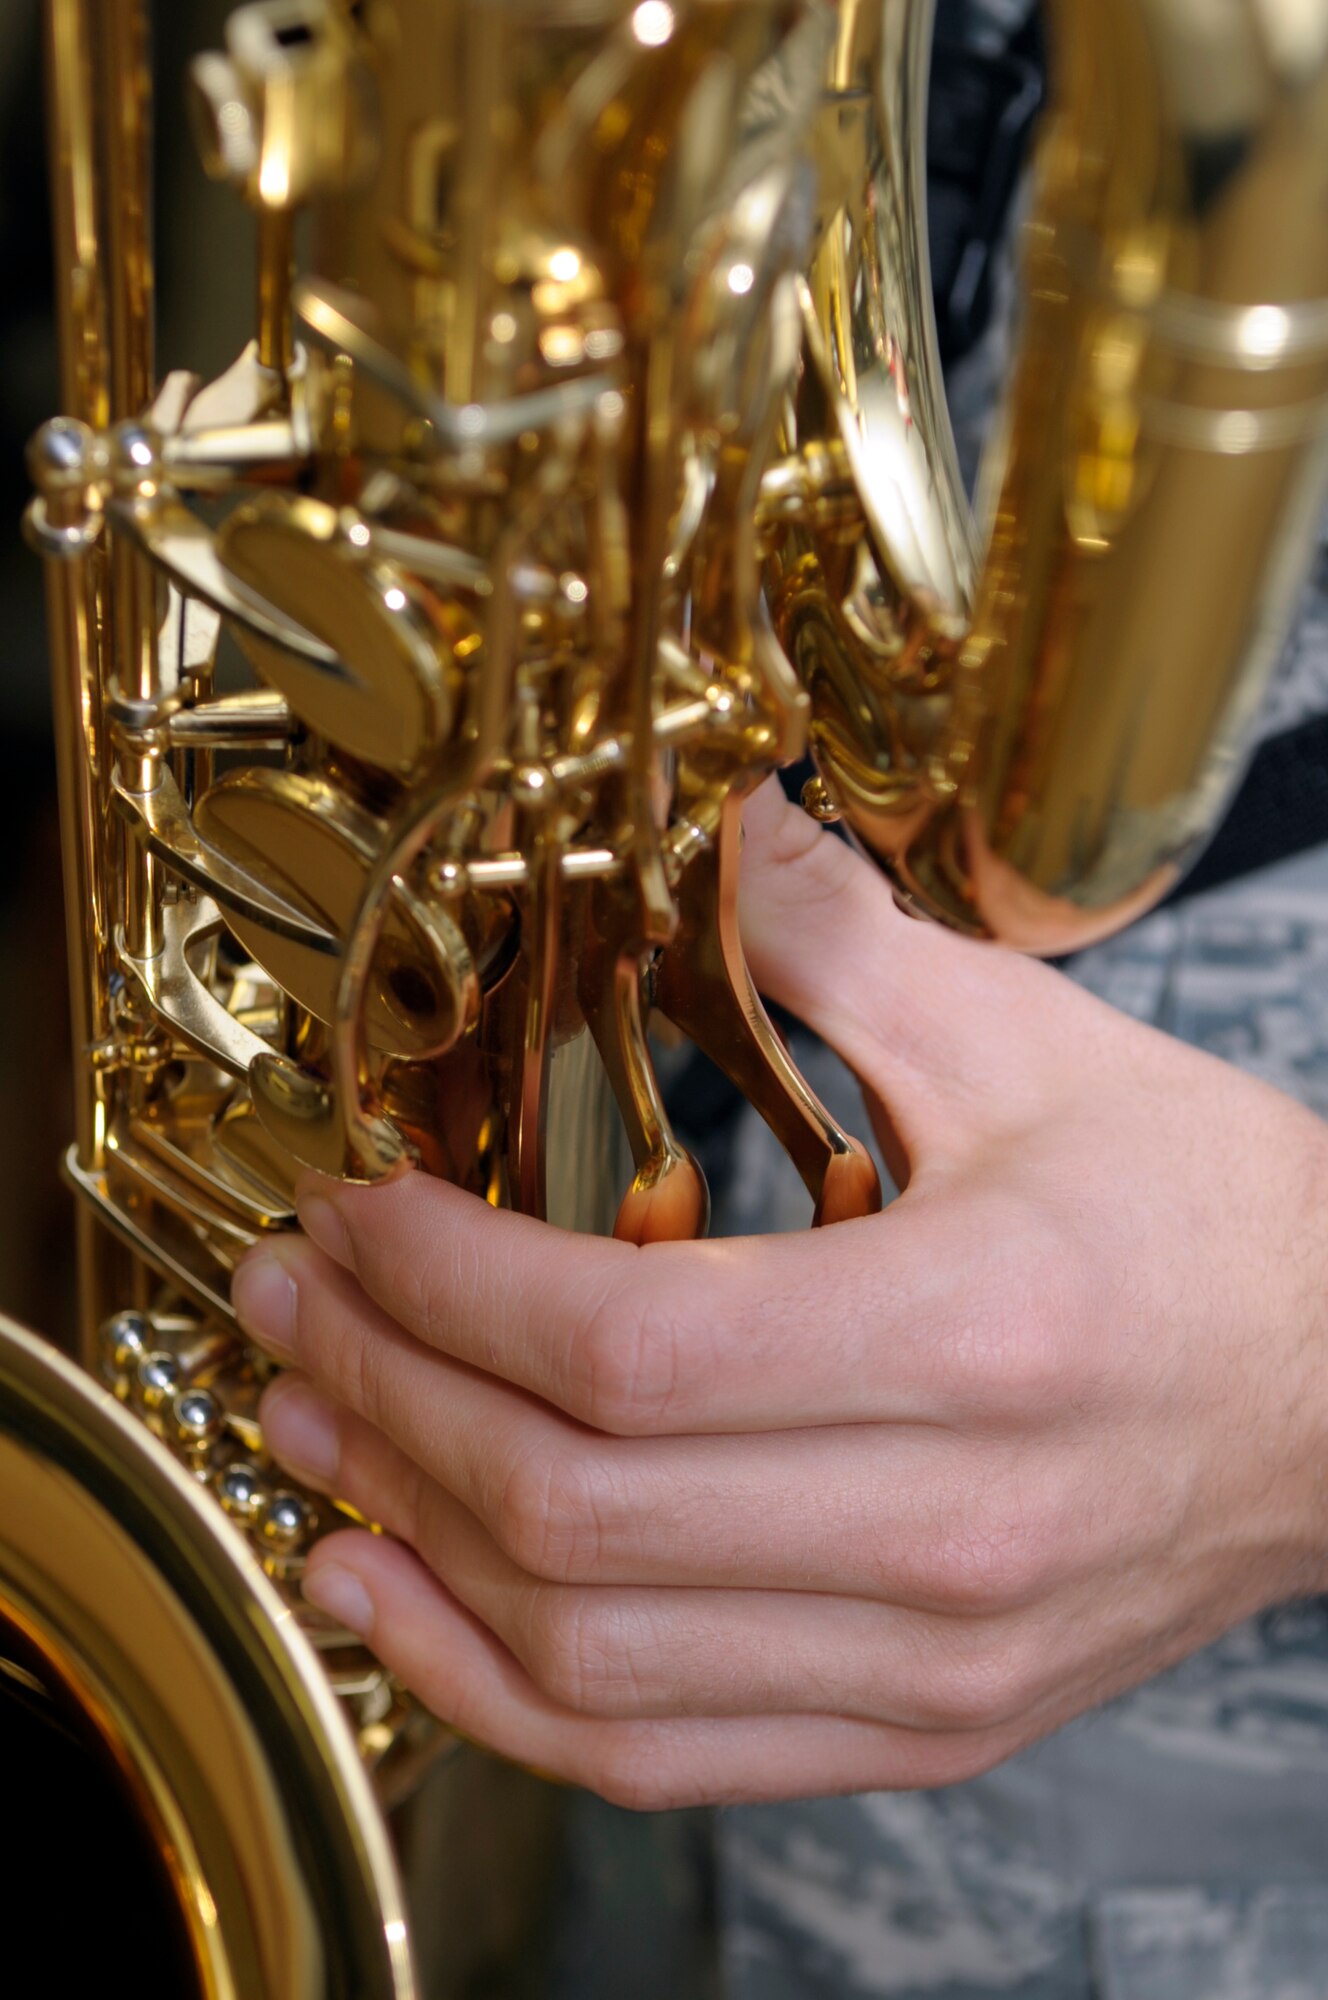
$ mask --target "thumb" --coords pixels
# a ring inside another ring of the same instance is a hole
[[[739,902],[741,934],[754,979],[763,994],[798,1017],[840,1055],[878,1099],[911,1158],[949,1138],[970,1142],[1003,1102],[1008,1108],[1012,1071],[1027,1064],[1030,1022],[1045,1014],[1046,992],[1030,1014],[1029,981],[1074,989],[1047,969],[990,946],[954,936],[899,911],[885,876],[786,798],[773,778],[746,805]]]

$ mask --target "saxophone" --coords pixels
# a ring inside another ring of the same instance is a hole
[[[1328,457],[1328,0],[1051,0],[1054,89],[1025,237],[1025,322],[974,519],[959,478],[935,349],[923,199],[930,0],[250,0],[187,80],[203,164],[252,214],[254,338],[216,381],[154,367],[150,96],[145,0],[46,0],[63,405],[34,441],[28,535],[47,563],[76,1065],[75,1190],[83,1371],[15,1328],[0,1335],[0,1665],[126,1800],[122,1837],[154,1895],[157,1989],[260,2000],[423,1991],[385,1812],[461,1753],[352,1638],[300,1602],[302,1560],[338,1511],[276,1476],[254,1415],[269,1366],[237,1333],[227,1279],[246,1247],[291,1223],[301,1171],[373,1181],[414,1167],[563,1225],[646,1242],[704,1232],[708,1190],[670,1122],[648,1041],[658,1018],[705,1050],[765,1118],[805,1181],[818,1226],[879,1207],[877,1170],[801,1079],[751,984],[735,925],[743,800],[810,749],[807,810],[850,831],[916,911],[1028,950],[1057,954],[1110,933],[1163,895],[1222,809],[1313,544]]]

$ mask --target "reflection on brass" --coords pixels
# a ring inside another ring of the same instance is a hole
[[[223,1509],[165,1449],[148,1449],[142,1427],[113,1398],[31,1336],[0,1322],[0,1632],[16,1629],[54,1696],[95,1737],[148,1836],[162,1853],[200,1993],[221,2000],[291,2000],[292,1995],[408,1994],[412,1988],[400,1895],[367,1775],[336,1712],[334,1695],[309,1638],[295,1629],[273,1581],[224,1518]],[[281,1543],[288,1508],[259,1484],[255,1510]],[[123,1327],[109,1365],[121,1368],[142,1352],[144,1330],[131,1322]],[[132,1897],[151,1885],[121,1878],[119,1892]],[[99,1855],[98,1866],[116,1869],[126,1856]],[[188,1391],[173,1401],[187,1415]]]
[[[369,870],[383,838],[380,823],[333,784],[309,775],[258,767],[225,776],[196,804],[195,824],[213,848],[289,899],[307,905],[323,933],[343,941],[352,931]],[[397,882],[379,939],[365,1002],[365,1036],[372,1051],[416,1061],[444,1053],[476,1022],[480,988],[468,945],[451,917]],[[317,943],[294,939],[240,915],[231,915],[231,931],[292,1000],[325,1022],[334,1019],[341,960]]]
[[[1053,1],[1048,10],[1053,90],[1022,249],[1026,294],[1022,337],[982,479],[983,521],[970,523],[949,443],[922,256],[923,96],[931,9],[910,0],[844,0],[814,144],[827,165],[804,300],[808,356],[785,427],[790,461],[847,453],[863,503],[863,536],[815,505],[772,532],[768,585],[778,630],[813,698],[812,746],[830,795],[912,908],[1037,952],[1066,952],[1118,928],[1165,893],[1219,814],[1239,775],[1247,727],[1291,613],[1324,497],[1328,430],[1328,12],[1318,0],[1233,5],[1208,15],[1176,0]]]
[[[460,666],[482,672],[479,628],[454,608],[439,603],[431,621],[428,594],[398,566],[366,558],[372,542],[361,521],[310,499],[279,500],[274,496],[240,508],[228,518],[218,538],[223,566],[264,600],[280,602],[305,629],[323,637],[338,656],[335,669],[322,670],[252,628],[243,637],[251,658],[268,683],[283,692],[303,722],[344,750],[406,778],[446,739],[454,708],[454,686]]]
[[[415,1167],[557,1223],[650,1243],[704,1232],[709,1191],[671,1125],[649,1053],[653,1015],[687,1033],[742,1088],[797,1165],[819,1224],[872,1213],[881,1194],[869,1157],[809,1093],[747,973],[736,917],[742,803],[769,772],[813,751],[805,808],[879,857],[911,907],[1035,950],[1060,951],[1115,927],[1162,892],[1220,808],[1313,537],[1328,445],[1328,0],[1052,0],[1053,89],[1024,244],[1025,324],[973,519],[956,470],[930,311],[922,183],[932,0],[366,0],[255,0],[190,70],[202,162],[254,215],[253,337],[216,381],[153,373],[146,0],[47,0],[64,414],[34,440],[28,534],[47,564],[78,1082],[73,1150],[85,1357],[125,1408],[111,1413],[20,1337],[0,1334],[0,1608],[98,1717],[175,1876],[201,1994],[405,1996],[413,1975],[382,1825],[351,1741],[390,1805],[445,1740],[363,1650],[300,1606],[299,1566],[335,1511],[279,1479],[256,1418],[269,1366],[235,1328],[229,1274],[255,1240],[289,1226],[303,1168],[369,1181]],[[120,1574],[109,1479],[136,1523],[144,1629],[119,1637],[79,1534]],[[50,1435],[6,1446],[48,1370]],[[28,1523],[49,1498],[54,1554],[36,1583]],[[404,1856],[446,1898],[457,1858]],[[254,678],[218,684],[223,635]],[[145,1689],[175,1732],[153,1741]]]

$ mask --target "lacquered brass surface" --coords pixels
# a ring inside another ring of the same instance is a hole
[[[384,1801],[411,1783],[439,1736],[364,1651],[300,1607],[300,1565],[336,1510],[281,1483],[255,1419],[269,1367],[234,1327],[229,1274],[255,1240],[289,1226],[305,1168],[369,1181],[414,1167],[556,1223],[645,1243],[704,1231],[709,1192],[669,1122],[648,1040],[655,1016],[688,1034],[746,1093],[798,1167],[818,1224],[871,1213],[881,1199],[874,1166],[800,1078],[748,975],[735,916],[743,800],[811,744],[810,812],[846,822],[914,907],[1034,950],[1063,950],[1117,925],[1164,890],[1221,804],[1312,539],[1328,426],[1328,0],[1057,0],[1050,10],[1054,88],[1025,243],[1024,331],[974,520],[957,473],[931,319],[924,207],[924,119],[934,0],[263,0],[241,7],[189,79],[203,171],[230,184],[254,216],[253,336],[216,381],[153,373],[149,80],[141,0],[47,0],[64,414],[34,440],[29,535],[48,563],[78,1093],[74,1149],[86,1358],[144,1429],[124,1477],[152,1486],[163,1648],[182,1650],[201,1718],[232,1713],[190,1635],[207,1595],[177,1603],[168,1571],[175,1496],[192,1535],[205,1494],[222,1511],[219,1594],[297,1693],[316,1649]],[[271,1709],[299,1738],[295,1800],[249,1794],[278,1877],[290,1815],[345,1811],[318,1882],[292,1874],[286,1942],[309,1992],[341,1990],[307,1953],[308,1916],[350,1854],[385,1852],[366,1784],[342,1788],[345,1730],[313,1682],[309,1705]],[[188,1793],[180,1850],[224,1854],[234,1797],[177,1703],[167,1774]],[[408,1990],[395,1887],[376,1859],[361,1881],[393,1946],[358,1994]],[[20,1477],[96,1512],[65,1480],[57,1436]],[[91,1680],[119,1657],[108,1617],[73,1664]],[[217,1891],[239,1928],[215,1947],[241,1964],[257,1919]]]
[[[0,1322],[0,1625],[18,1629],[50,1685],[103,1744],[166,1863],[198,1993],[212,2000],[302,2000],[411,1992],[404,1923],[389,1852],[358,1751],[314,1651],[296,1632],[277,1592],[212,1500],[103,1391],[36,1339]],[[97,1977],[133,1983],[139,1969],[120,1960],[113,1937],[95,1942]],[[9,1909],[5,1928],[13,1950],[25,1913]],[[121,1879],[120,1892],[132,1898],[140,1885]]]
[[[925,0],[844,5],[821,124],[821,236],[804,294],[809,354],[789,432],[814,500],[777,552],[770,579],[777,626],[812,696],[814,748],[833,799],[914,908],[1034,951],[1065,952],[1118,928],[1166,892],[1219,814],[1239,774],[1249,725],[1292,609],[1324,500],[1328,445],[1328,10],[1317,0],[1270,0],[1205,12],[1177,0],[1119,0],[1048,7],[1053,87],[1022,250],[1025,286],[1022,339],[983,479],[983,558],[969,526],[948,441],[921,256],[922,91],[931,9]],[[832,478],[841,453],[863,498],[866,541],[845,529]]]

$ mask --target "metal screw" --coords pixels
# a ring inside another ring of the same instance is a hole
[[[30,441],[27,452],[28,471],[34,485],[48,497],[80,492],[94,480],[99,469],[96,434],[86,423],[67,417],[56,417],[43,424]]]
[[[185,1390],[176,1396],[173,1411],[176,1438],[179,1444],[194,1454],[202,1454],[214,1444],[221,1434],[223,1423],[222,1411],[215,1397],[208,1390]]]
[[[287,1556],[295,1551],[304,1538],[310,1525],[310,1510],[298,1495],[282,1489],[271,1496],[264,1512],[261,1532],[264,1542],[277,1553]]]
[[[163,1350],[156,1350],[144,1355],[137,1364],[136,1377],[138,1392],[146,1409],[154,1412],[162,1408],[180,1386],[180,1365],[173,1355]]]
[[[98,1341],[107,1373],[118,1378],[127,1377],[151,1349],[155,1331],[147,1317],[141,1312],[126,1310],[113,1315],[99,1328]]]
[[[230,1517],[245,1525],[252,1525],[262,1513],[267,1497],[267,1491],[254,1467],[246,1463],[235,1463],[226,1468],[216,1480],[216,1489],[224,1509]]]
[[[843,819],[842,811],[835,803],[823,779],[818,776],[812,778],[805,784],[801,796],[802,808],[814,819],[824,825],[833,825]]]
[[[108,457],[107,470],[114,491],[125,494],[134,494],[145,488],[155,488],[160,482],[162,471],[162,439],[150,427],[136,420],[127,420],[114,427],[107,437]]]

